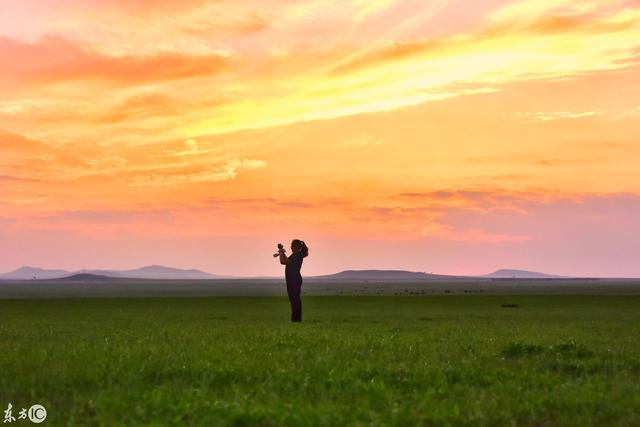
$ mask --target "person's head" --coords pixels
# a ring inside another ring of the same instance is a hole
[[[298,253],[298,252],[302,253],[303,258],[304,257],[308,256],[308,248],[304,241],[298,239],[294,239],[291,244],[291,249],[293,253]]]

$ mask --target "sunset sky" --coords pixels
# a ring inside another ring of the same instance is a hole
[[[26,265],[48,268],[133,268],[153,263],[230,275],[278,275],[283,268],[272,258],[276,243],[301,238],[311,247],[302,275],[330,273],[345,269],[404,269],[445,274],[484,274],[503,267],[585,276],[640,276],[640,0],[343,0],[339,1],[175,0],[22,0],[0,2],[0,273]]]

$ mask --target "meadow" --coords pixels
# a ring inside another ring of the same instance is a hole
[[[12,403],[14,411],[39,402],[49,411],[44,425],[150,425],[255,426],[424,425],[537,426],[640,425],[640,296],[484,295],[404,296],[305,296],[303,324],[290,324],[288,301],[282,297],[151,298],[0,300],[0,408]],[[30,425],[29,420],[17,420],[9,425]]]

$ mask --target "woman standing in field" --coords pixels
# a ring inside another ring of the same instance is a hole
[[[278,245],[279,251],[278,251],[280,263],[285,266],[285,275],[288,295],[291,305],[291,322],[300,322],[302,318],[301,292],[302,278],[300,271],[303,262],[303,258],[308,256],[308,248],[303,240],[294,239],[291,244],[292,256],[286,257],[284,247],[280,244]]]

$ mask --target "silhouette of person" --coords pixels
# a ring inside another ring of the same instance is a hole
[[[279,250],[279,255],[280,263],[285,266],[285,276],[288,296],[291,306],[291,322],[300,322],[302,318],[301,289],[302,283],[302,277],[300,271],[303,262],[303,258],[308,256],[308,248],[303,240],[294,239],[291,244],[292,253],[288,258],[285,254],[285,250],[282,246]]]

